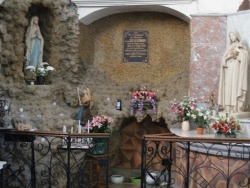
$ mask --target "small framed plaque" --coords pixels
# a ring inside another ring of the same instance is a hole
[[[149,37],[148,31],[124,31],[124,45],[123,58],[123,62],[142,62],[147,63],[148,61],[148,35]]]

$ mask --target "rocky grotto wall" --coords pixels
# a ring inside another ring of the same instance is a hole
[[[16,125],[20,121],[19,112],[20,107],[24,109],[25,121],[40,130],[62,131],[63,125],[66,125],[68,132],[73,125],[76,131],[77,122],[74,118],[79,108],[78,104],[77,87],[82,88],[89,87],[92,93],[93,101],[92,115],[103,114],[114,117],[113,131],[111,142],[111,149],[112,155],[116,153],[119,146],[121,124],[125,118],[135,116],[140,123],[147,115],[130,114],[131,92],[142,87],[155,91],[158,100],[157,107],[157,116],[150,111],[148,113],[153,121],[165,121],[165,126],[171,126],[171,115],[169,111],[169,101],[179,96],[188,95],[189,85],[190,49],[190,33],[189,24],[168,14],[147,12],[117,14],[99,20],[90,25],[86,26],[78,22],[76,6],[67,1],[58,0],[54,1],[30,0],[22,3],[10,0],[3,3],[1,9],[3,10],[0,14],[0,35],[2,39],[0,62],[1,62],[0,79],[0,86],[4,91],[4,97],[11,106],[12,115],[1,118],[1,126],[7,126],[11,123]],[[38,15],[41,32],[44,38],[44,54],[43,59],[56,69],[50,72],[45,85],[26,85],[23,70],[25,59],[25,35],[30,19],[34,15]],[[124,30],[144,30],[149,32],[149,38],[148,47],[149,59],[148,63],[123,63],[123,34]],[[122,111],[116,110],[116,102],[119,97],[122,101]],[[132,157],[138,162],[138,158]]]
[[[11,101],[12,117],[4,117],[1,124],[6,125],[9,121],[16,122],[19,116],[19,109],[23,107],[26,121],[35,126],[40,130],[56,130],[61,129],[63,123],[72,125],[73,121],[69,118],[74,109],[77,105],[77,99],[73,95],[74,85],[80,84],[79,75],[78,34],[79,35],[77,11],[76,6],[67,1],[60,0],[52,1],[45,1],[39,0],[18,2],[12,1],[6,1],[2,4],[0,16],[0,35],[2,39],[2,47],[0,59],[1,65],[0,83],[3,90],[5,99],[10,103]],[[23,68],[25,60],[25,33],[29,24],[30,18],[36,14],[39,18],[39,24],[44,40],[44,53],[43,60],[51,64],[56,70],[50,73],[47,79],[47,85],[43,86],[36,86],[26,85],[24,77]],[[57,103],[56,109],[51,108],[54,98]],[[65,122],[61,122],[63,121],[61,117],[65,117]],[[64,112],[65,116],[61,116]]]
[[[169,101],[179,95],[188,94],[189,81],[190,51],[190,41],[189,24],[168,14],[158,13],[148,13],[150,12],[136,13],[128,13],[118,14],[106,17],[97,21],[92,24],[87,26],[80,24],[80,48],[79,52],[82,59],[87,70],[83,79],[86,86],[92,89],[95,99],[102,102],[104,104],[98,107],[98,112],[109,112],[116,117],[125,117],[130,116],[129,110],[129,106],[132,91],[145,87],[156,92],[157,97],[159,101],[157,105],[158,114],[151,117],[155,120],[163,117],[169,123]],[[123,62],[123,32],[129,30],[143,30],[149,32],[149,39],[148,46],[149,58],[148,63],[127,63]],[[123,112],[115,111],[115,103],[118,98],[121,98],[123,103]],[[108,98],[112,100],[109,101],[105,100]],[[137,116],[139,122],[141,118]]]
[[[73,118],[78,109],[78,100],[76,87],[84,88],[89,87],[92,92],[94,104],[92,114],[104,114],[112,116],[115,120],[114,130],[118,129],[124,117],[131,117],[130,110],[131,91],[142,87],[146,87],[156,92],[158,100],[157,115],[151,114],[153,121],[163,117],[168,125],[170,121],[168,105],[170,100],[178,96],[187,95],[189,86],[190,46],[189,24],[170,15],[158,13],[137,13],[113,15],[97,21],[87,27],[78,22],[76,6],[67,1],[58,0],[54,1],[30,0],[22,3],[10,0],[3,3],[1,9],[1,29],[2,47],[0,60],[1,64],[1,88],[4,89],[5,99],[10,103],[13,112],[12,116],[5,116],[2,121],[4,127],[11,121],[15,123],[19,117],[19,109],[23,107],[26,121],[40,130],[46,130],[61,131],[64,124],[69,128],[78,124]],[[33,15],[39,15],[39,25],[45,41],[43,60],[51,64],[56,69],[47,77],[47,84],[42,86],[34,85],[29,85],[25,83],[23,71],[25,47],[25,32]],[[124,29],[131,30],[147,30],[149,34],[149,63],[122,63],[123,37]],[[117,111],[115,107],[117,98],[122,98],[123,111]],[[58,105],[52,105],[53,101]],[[144,118],[138,117],[138,121]]]

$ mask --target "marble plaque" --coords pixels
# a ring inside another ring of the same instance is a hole
[[[148,35],[149,37],[148,31],[125,31],[124,34],[124,45],[123,58],[123,62],[143,62],[147,63],[148,61]]]

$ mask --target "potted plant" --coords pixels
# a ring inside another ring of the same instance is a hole
[[[113,122],[113,121],[112,117],[110,117],[102,115],[100,116],[98,115],[94,117],[91,123],[88,122],[85,127],[88,131],[88,133],[111,133],[111,125]],[[91,146],[90,153],[97,155],[95,154],[105,154],[107,150],[107,144],[108,139],[104,138],[93,138],[92,142],[93,146],[92,148]]]
[[[135,110],[138,110],[139,115],[142,116],[143,110],[145,110],[152,109],[154,114],[156,114],[156,111],[155,92],[154,92],[150,90],[137,90],[132,93],[132,99],[130,105],[131,114],[133,114]]]
[[[219,117],[219,119],[215,122],[212,124],[212,128],[215,132],[217,137],[226,137],[235,138],[238,132],[240,132],[241,128],[238,120],[232,117],[230,118]]]
[[[193,120],[197,126],[196,131],[197,129],[197,134],[201,134],[202,135],[204,131],[204,130],[207,126],[211,116],[210,113],[210,111],[203,108],[197,108],[192,112],[192,116],[191,114]]]
[[[195,110],[197,106],[195,99],[184,96],[182,100],[178,101],[175,99],[172,101],[170,101],[170,107],[172,114],[176,115],[175,116],[174,118],[182,122],[182,129],[183,131],[187,131],[190,130],[190,125],[189,121],[192,117],[192,114]]]
[[[46,62],[43,62],[41,67],[36,68],[35,66],[31,65],[28,66],[24,69],[28,70],[29,73],[31,73],[36,76],[36,81],[37,85],[44,85],[45,83],[45,77],[48,75],[49,71],[53,71],[55,69],[51,66],[48,66],[50,65]]]

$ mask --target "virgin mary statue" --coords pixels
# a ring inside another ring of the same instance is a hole
[[[226,113],[230,113],[244,112],[246,104],[246,99],[248,88],[248,82],[247,84],[248,76],[248,72],[249,56],[248,52],[244,46],[242,45],[240,36],[237,31],[233,31],[229,33],[230,43],[229,47],[226,50],[222,58],[220,76],[219,92],[218,99],[218,104],[221,105]]]
[[[26,34],[26,38],[25,42],[26,46],[26,67],[30,65],[32,65],[36,68],[41,67],[42,60],[43,56],[43,52],[44,40],[42,35],[41,34],[40,29],[38,23],[39,18],[37,16],[33,16],[31,19],[30,25],[27,30]]]

